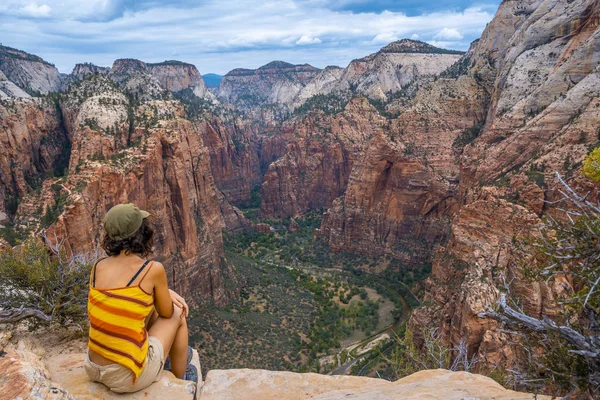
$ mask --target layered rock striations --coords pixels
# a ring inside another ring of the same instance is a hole
[[[541,221],[539,216],[548,213],[543,201],[557,198],[559,186],[553,175],[557,171],[576,186],[580,186],[578,166],[585,156],[598,142],[596,129],[600,115],[598,99],[598,58],[593,55],[599,39],[600,7],[593,1],[556,2],[531,0],[524,2],[508,1],[502,3],[496,16],[473,49],[471,67],[466,74],[475,77],[491,95],[485,124],[477,135],[473,135],[460,157],[460,173],[459,198],[464,205],[452,224],[452,233],[449,243],[436,254],[426,294],[427,305],[414,313],[411,323],[415,331],[422,331],[424,326],[439,326],[447,342],[455,345],[465,339],[471,352],[490,362],[508,365],[516,358],[510,346],[511,338],[492,321],[479,319],[476,314],[486,306],[494,304],[498,297],[498,288],[505,285],[503,275],[509,280],[516,276],[512,289],[513,296],[525,299],[524,310],[534,316],[552,316],[556,311],[555,297],[562,289],[519,279],[518,266],[524,256],[515,252],[515,239],[533,234]]]
[[[15,101],[3,106],[2,128],[7,139],[2,145],[2,185],[0,189],[3,210],[7,210],[20,233],[44,233],[48,240],[63,240],[74,252],[95,253],[99,248],[102,217],[112,205],[123,202],[134,202],[151,212],[157,229],[153,258],[164,263],[172,287],[193,299],[209,299],[222,306],[236,290],[234,274],[224,258],[222,235],[221,196],[215,185],[211,170],[211,158],[198,127],[186,118],[183,104],[175,100],[162,100],[162,93],[144,101],[132,99],[125,83],[121,88],[109,76],[114,73],[131,76],[120,83],[140,80],[137,84],[145,87],[141,79],[147,77],[144,65],[132,61],[133,72],[128,72],[123,62],[106,76],[98,73],[85,74],[79,82],[73,82],[57,104],[49,98]],[[61,166],[68,167],[68,175],[44,180],[47,176],[58,175],[55,170]],[[223,284],[225,275],[231,284],[227,287]],[[40,177],[39,183],[31,179]]]
[[[336,86],[337,91],[351,90],[373,99],[386,100],[388,96],[401,90],[407,85],[424,76],[433,76],[442,72],[455,63],[461,56],[462,52],[441,49],[422,42],[405,39],[390,44],[384,47],[378,52],[361,59],[352,61],[345,70]]]
[[[387,122],[363,97],[351,101],[342,112],[335,114],[328,114],[322,111],[312,111],[307,115],[296,118],[283,125],[283,134],[288,138],[285,155],[271,164],[265,174],[261,189],[261,215],[267,218],[274,217],[286,217],[300,215],[311,209],[319,209],[331,206],[333,200],[344,193],[354,162],[370,138],[386,128]]]
[[[289,109],[295,98],[303,87],[307,85],[311,79],[319,74],[320,70],[307,64],[301,65],[294,65],[280,61],[274,61],[255,70],[245,69],[236,69],[225,75],[221,81],[217,94],[218,98],[224,101],[235,105],[236,109],[243,111],[257,119],[268,121],[286,119],[289,115]]]
[[[63,174],[68,165],[69,138],[63,130],[61,114],[55,103],[48,99],[35,98],[37,99],[0,99],[0,211],[13,216],[17,211],[19,199],[35,188],[39,188],[46,177],[53,174],[58,175]]]
[[[178,92],[184,90],[189,89],[198,97],[212,101],[216,101],[215,96],[210,92],[198,70],[194,65],[175,61],[166,61],[161,63],[147,64],[149,71],[160,83],[162,87],[171,92]]]
[[[447,182],[442,182],[436,174],[419,160],[406,154],[406,146],[401,143],[394,143],[380,131],[370,141],[362,156],[355,163],[344,195],[334,201],[332,206],[324,215],[321,227],[316,234],[323,236],[333,251],[345,251],[374,255],[388,253],[397,258],[412,260],[413,255],[420,259],[423,251],[427,252],[429,246],[445,241],[451,216],[456,207],[455,195]]]
[[[12,48],[0,45],[0,69],[9,80],[26,92],[30,94],[46,94],[59,91],[62,84],[62,79],[60,74],[54,66],[37,56]]]

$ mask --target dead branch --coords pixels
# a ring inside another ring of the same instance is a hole
[[[45,314],[40,310],[29,308],[22,307],[18,308],[13,308],[5,310],[0,310],[0,323],[15,323],[28,318],[33,317],[47,322],[52,320],[52,317]]]

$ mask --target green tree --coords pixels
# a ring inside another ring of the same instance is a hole
[[[33,317],[36,323],[56,322],[65,325],[80,324],[87,316],[87,299],[91,257],[71,254],[61,241],[52,241],[48,240],[44,243],[32,238],[24,242],[21,246],[4,250],[0,254],[0,311],[0,323],[13,323],[24,319]]]

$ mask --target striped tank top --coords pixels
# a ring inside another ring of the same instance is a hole
[[[93,268],[88,299],[88,313],[90,324],[88,347],[94,352],[131,370],[134,375],[133,384],[141,373],[144,367],[148,349],[148,336],[145,326],[145,320],[153,308],[153,295],[146,293],[139,285],[150,269],[149,266],[138,284],[134,286],[129,286],[145,268],[150,261],[146,261],[125,287],[105,289],[95,288],[96,266],[104,257],[97,260]]]

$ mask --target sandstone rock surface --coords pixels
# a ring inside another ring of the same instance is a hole
[[[83,364],[84,355],[80,353],[72,354],[59,355],[47,360],[48,368],[51,372],[50,376],[51,380],[61,385],[73,398],[85,400],[102,399],[106,400],[119,399],[129,399],[133,400],[150,399],[171,399],[194,400],[196,391],[196,383],[177,379],[173,374],[167,371],[163,371],[159,380],[155,382],[145,389],[134,393],[126,394],[117,394],[111,391],[105,386],[99,383],[90,381],[84,369]],[[199,364],[197,367],[200,372]]]
[[[59,91],[62,84],[62,79],[59,72],[53,65],[34,55],[8,47],[0,45],[0,69],[9,80],[25,91],[31,94],[45,94]]]
[[[47,400],[73,400],[76,399],[61,386],[50,379],[50,375],[42,362],[31,353],[17,351],[9,349],[8,351],[0,351],[0,394],[0,399],[11,400],[16,399]]]
[[[321,400],[353,399],[358,400],[411,399],[462,400],[466,399],[489,400],[550,399],[546,396],[537,396],[508,390],[489,378],[464,372],[452,372],[444,370],[436,370],[422,371],[395,382],[362,377],[334,376],[243,369],[239,370],[210,370],[200,396],[200,400],[302,400],[306,399]]]

